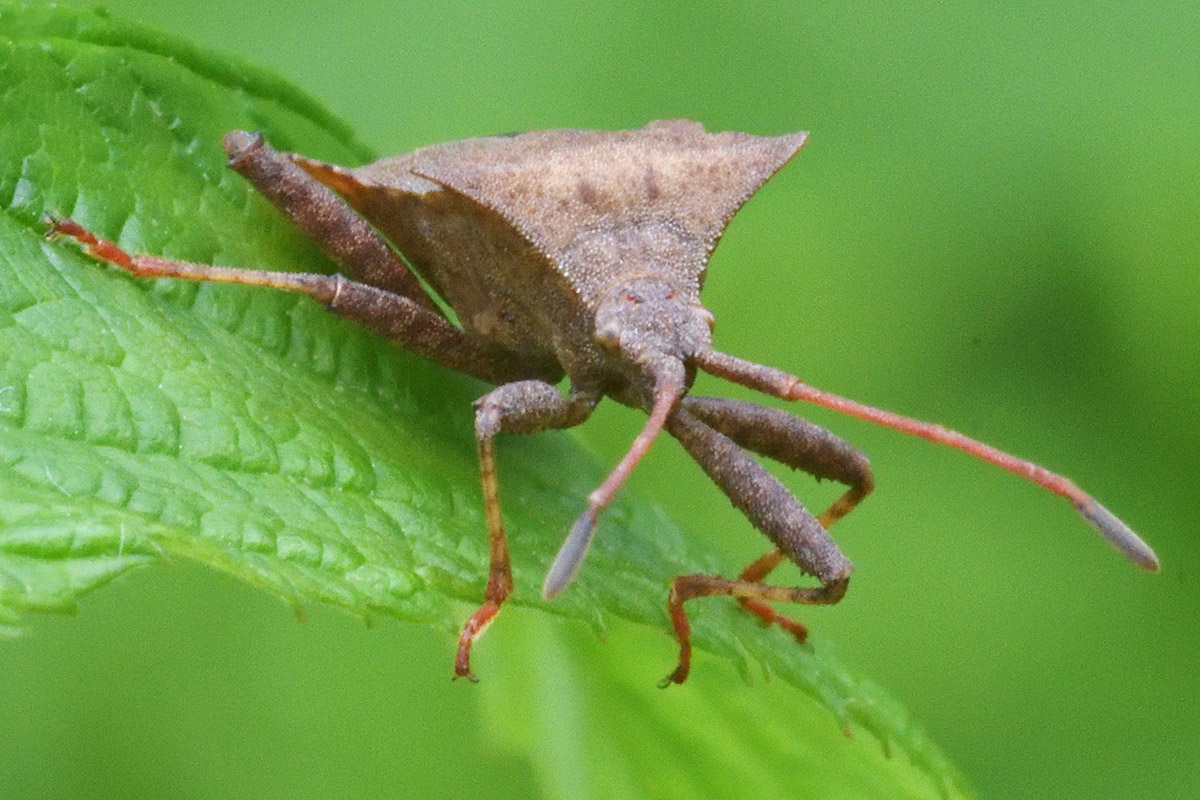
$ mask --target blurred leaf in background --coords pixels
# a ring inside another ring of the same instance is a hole
[[[556,13],[539,4],[149,3],[117,2],[126,14],[273,67],[320,97],[381,154],[471,135],[561,126],[620,128],[675,115],[767,135],[806,127],[814,133],[804,152],[738,217],[713,260],[707,292],[721,348],[790,369],[829,389],[952,425],[1067,473],[1132,523],[1160,552],[1163,576],[1141,576],[1114,556],[1059,501],[959,456],[816,412],[812,414],[871,454],[880,489],[837,533],[857,568],[853,590],[839,607],[805,613],[819,639],[899,693],[987,797],[1174,797],[1200,794],[1194,756],[1200,742],[1197,546],[1200,354],[1200,167],[1193,153],[1200,112],[1199,20],[1190,9],[1163,4],[855,6],[767,3],[750,6],[606,4]],[[180,754],[207,745],[200,763],[234,786],[253,785],[260,761],[304,782],[291,790],[259,777],[280,794],[335,792],[372,772],[425,797],[428,785],[493,795],[492,780],[527,786],[529,766],[478,748],[460,715],[462,693],[443,685],[445,640],[393,627],[369,635],[317,610],[303,629],[260,599],[178,567],[93,594],[78,621],[42,621],[5,656],[4,681],[20,704],[0,713],[48,733],[23,760],[64,765],[63,775],[105,775],[118,796],[144,778],[151,794],[202,783],[200,775],[135,761],[152,742]],[[708,533],[730,564],[758,555],[762,542],[675,448],[658,447],[629,488],[661,500],[692,534]],[[641,422],[607,408],[579,434],[610,463]],[[488,635],[497,665],[508,663],[522,621]],[[311,747],[332,730],[342,748],[315,770]],[[113,707],[142,738],[111,748]],[[435,718],[444,726],[436,743],[402,735]],[[385,707],[395,740],[364,738]],[[788,477],[812,506],[833,490]],[[93,724],[81,724],[73,697],[96,699]],[[459,772],[430,756],[450,750],[473,768]],[[429,703],[427,714],[395,700]],[[578,755],[545,755],[574,766]]]

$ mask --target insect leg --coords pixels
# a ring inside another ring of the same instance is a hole
[[[221,267],[126,253],[111,242],[99,238],[71,219],[52,220],[47,236],[65,236],[75,239],[92,257],[116,266],[137,277],[165,277],[190,280],[241,284],[281,289],[305,294],[324,304],[333,312],[416,354],[454,369],[496,384],[531,376],[531,369],[522,359],[469,337],[446,320],[409,297],[352,280],[337,274],[290,273]]]
[[[779,410],[740,401],[710,397],[688,396],[681,405],[703,423],[723,434],[740,446],[821,479],[835,480],[850,488],[816,519],[826,531],[872,491],[874,483],[867,458],[842,439],[811,422]],[[770,606],[758,599],[743,596],[738,599],[742,606],[767,622],[778,624],[802,642],[808,633],[802,624],[779,614]],[[777,547],[742,570],[738,580],[760,584],[786,557]]]
[[[485,512],[488,527],[490,560],[484,603],[467,621],[461,633],[455,667],[455,676],[475,680],[469,664],[471,646],[493,621],[513,586],[508,550],[499,500],[493,440],[502,431],[524,433],[575,426],[587,419],[599,398],[593,395],[580,393],[564,398],[554,386],[541,381],[527,380],[502,385],[475,402],[475,425]]]
[[[675,632],[680,644],[679,660],[675,669],[658,683],[660,688],[685,682],[690,672],[691,651],[690,628],[683,603],[694,598],[712,596],[732,596],[741,599],[751,599],[763,602],[787,602],[805,604],[832,604],[842,600],[848,585],[849,577],[843,577],[817,587],[781,587],[746,581],[726,579],[720,576],[694,574],[677,576],[671,583],[668,606]]]
[[[409,268],[372,226],[333,191],[313,177],[284,154],[272,149],[259,134],[233,131],[224,136],[223,145],[229,158],[229,166],[244,177],[285,216],[319,246],[354,279],[408,298],[421,307],[441,317],[440,311]]]
[[[693,416],[687,408],[681,406],[668,422],[667,429],[678,440],[738,509],[771,540],[780,553],[820,581],[821,585],[815,588],[766,586],[756,581],[734,580],[708,575],[683,575],[672,580],[668,608],[680,646],[679,664],[661,685],[684,682],[689,671],[691,651],[690,628],[683,604],[693,598],[712,595],[728,595],[764,603],[787,602],[810,604],[836,603],[844,594],[853,568],[815,516],[809,513],[784,485],[731,439]]]

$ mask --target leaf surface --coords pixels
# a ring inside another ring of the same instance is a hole
[[[16,631],[20,611],[74,608],[83,593],[165,556],[196,560],[280,595],[292,604],[329,603],[365,617],[388,615],[454,630],[482,596],[488,550],[472,439],[471,402],[485,387],[396,350],[297,296],[242,287],[137,281],[91,262],[70,245],[43,242],[44,214],[68,215],[127,249],[210,263],[325,272],[333,267],[225,166],[219,140],[231,128],[262,130],[275,146],[342,163],[360,163],[370,156],[345,128],[292,86],[260,70],[107,16],[59,8],[0,6],[0,202],[0,544],[0,632]],[[736,570],[694,544],[652,504],[624,496],[606,514],[591,554],[572,589],[551,604],[540,600],[539,585],[564,533],[605,471],[567,434],[503,438],[498,465],[517,585],[511,604],[538,610],[512,615],[512,635],[493,635],[502,666],[486,695],[497,735],[529,749],[556,795],[582,784],[596,797],[613,781],[660,797],[707,784],[705,769],[687,777],[684,758],[662,773],[636,743],[649,737],[676,754],[723,747],[731,736],[744,740],[730,755],[741,782],[712,796],[776,795],[793,774],[825,775],[806,796],[835,797],[839,775],[878,789],[843,796],[924,797],[967,792],[941,754],[882,691],[840,666],[820,644],[803,648],[723,602],[697,603],[692,610],[697,648],[734,664],[744,677],[774,676],[772,686],[748,690],[712,659],[699,662],[690,686],[645,699],[653,678],[631,668],[627,643],[593,659],[594,639],[558,625],[545,613],[582,622],[598,633],[615,620],[619,638],[651,643],[635,657],[665,674],[676,650],[665,618],[666,585],[679,572]],[[597,725],[578,725],[578,748],[608,730],[605,749],[629,771],[593,769],[572,781],[578,762],[544,759],[546,725],[525,729],[513,722],[515,707],[536,715],[572,708]],[[805,749],[807,731],[791,729],[786,708],[802,708],[837,754]],[[884,748],[842,745],[841,726],[872,732]],[[544,693],[556,675],[577,678],[553,700]],[[769,721],[770,730],[743,730],[754,719]],[[521,659],[537,657],[538,670],[522,670]],[[707,725],[687,727],[705,713]]]

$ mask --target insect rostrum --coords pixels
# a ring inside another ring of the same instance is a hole
[[[681,648],[678,664],[662,685],[685,681],[690,667],[690,634],[684,603],[699,596],[730,595],[748,610],[804,639],[804,626],[773,611],[772,602],[835,603],[845,594],[852,568],[827,531],[871,491],[874,482],[866,458],[838,437],[796,416],[755,404],[687,394],[699,369],[780,398],[810,401],[968,451],[1068,498],[1097,530],[1136,565],[1156,571],[1156,556],[1126,525],[1064,478],[944,428],[891,414],[816,390],[786,373],[714,350],[711,314],[699,300],[709,256],[731,217],[804,144],[805,133],[773,137],[705,132],[697,122],[659,121],[629,132],[554,130],[441,144],[351,169],[274,151],[257,135],[236,131],[224,138],[230,163],[351,276],[283,273],[216,267],[128,254],[69,219],[54,221],[50,233],[75,238],[94,256],[135,274],[248,284],[303,292],[331,310],[426,358],[495,385],[475,403],[475,428],[490,546],[490,564],[483,604],[464,624],[454,673],[471,679],[470,649],[513,589],[492,442],[500,432],[528,433],[579,425],[604,396],[647,412],[650,419],[605,481],[591,494],[547,574],[543,591],[549,599],[566,589],[583,560],[600,515],[663,428],[681,443],[722,491],[772,543],[772,549],[734,578],[683,574],[670,583],[668,609]],[[747,451],[847,485],[845,493],[824,513],[813,515]],[[778,587],[763,582],[786,558],[817,579],[814,587]],[[457,325],[448,320],[396,250],[455,312]],[[565,395],[555,386],[564,376],[570,385]]]

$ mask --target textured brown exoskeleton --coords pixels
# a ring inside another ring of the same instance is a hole
[[[341,315],[426,358],[496,385],[474,405],[491,558],[484,603],[464,625],[455,672],[470,679],[469,652],[513,588],[494,467],[493,438],[502,431],[527,433],[581,424],[604,395],[648,413],[650,419],[606,480],[589,497],[546,576],[543,592],[548,599],[565,590],[584,558],[598,517],[664,426],[775,547],[735,578],[685,574],[671,581],[668,608],[681,649],[678,665],[662,684],[685,681],[690,666],[690,634],[683,603],[698,596],[731,595],[754,613],[804,639],[805,627],[774,612],[769,602],[836,603],[846,591],[852,566],[826,532],[873,488],[867,459],[833,434],[790,414],[744,402],[687,395],[697,368],[785,400],[808,400],[970,452],[1068,497],[1088,521],[1126,557],[1147,570],[1159,567],[1155,555],[1127,526],[1067,480],[951,431],[825,394],[782,372],[714,351],[711,341],[712,314],[699,302],[707,260],[730,218],[744,202],[802,146],[806,133],[765,138],[741,133],[706,133],[697,122],[665,121],[622,132],[559,130],[452,142],[351,169],[274,151],[257,135],[233,131],[223,141],[232,165],[352,276],[278,273],[214,267],[128,254],[69,220],[54,221],[51,233],[75,237],[93,255],[137,275],[250,284],[303,292]],[[813,516],[747,450],[850,487],[822,514]],[[786,558],[817,579],[817,587],[782,588],[761,582]],[[384,236],[457,315],[458,325],[448,320]],[[569,377],[565,397],[553,384]]]

